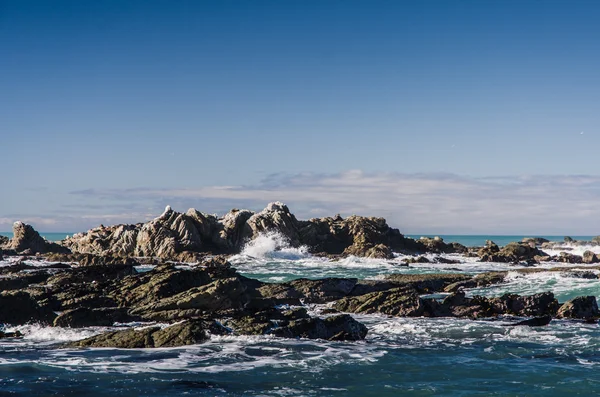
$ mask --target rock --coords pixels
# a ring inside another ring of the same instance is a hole
[[[571,254],[566,252],[560,252],[559,256],[555,259],[559,262],[567,263],[578,264],[582,263],[582,257],[578,255]]]
[[[57,252],[67,253],[70,252],[68,249],[55,243],[49,242],[42,238],[36,230],[32,226],[19,221],[18,221],[13,224],[13,237],[8,244],[7,248],[13,250],[18,253],[25,252],[27,251],[32,254],[38,253]]]
[[[367,294],[354,297],[347,297],[339,300],[332,306],[337,310],[344,312],[369,314],[378,313],[396,316],[407,317],[415,317],[423,315],[425,307],[416,290],[410,286],[406,286]]]
[[[579,270],[571,270],[569,271],[561,272],[560,275],[564,277],[574,278],[585,279],[598,279],[598,275],[595,273],[591,271]]]
[[[20,291],[7,291],[0,293],[0,323],[16,325],[20,325],[31,322],[36,322],[44,324],[51,324],[56,316],[49,306],[44,304],[27,292],[19,290]]]
[[[486,246],[479,250],[478,254],[481,261],[486,262],[517,263],[523,261],[535,261],[535,256],[545,256],[546,254],[535,247],[525,243],[512,242],[501,248],[492,242],[486,242]]]
[[[339,299],[348,295],[354,288],[358,280],[354,278],[327,278],[318,280],[304,279],[298,279],[287,283],[269,284],[265,284],[258,289],[260,295],[264,298],[270,298],[276,300],[276,304],[299,304],[301,299],[305,303],[324,303]]]
[[[567,243],[572,243],[576,241],[572,238],[568,236],[565,236],[564,238],[564,242]]]
[[[431,274],[392,274],[385,276],[384,281],[392,283],[396,286],[402,286],[407,285],[413,288],[418,292],[422,294],[444,291],[447,286],[457,282],[468,280],[471,276],[459,273],[433,273]]]
[[[242,248],[244,244],[244,240],[247,232],[245,228],[247,221],[254,215],[254,211],[233,209],[217,222],[217,228],[213,239],[216,245],[226,252],[239,252]]]
[[[65,311],[55,318],[53,325],[56,327],[64,327],[77,328],[97,326],[111,326],[115,323],[125,323],[133,321],[139,321],[139,318],[129,315],[127,308],[93,308],[81,307],[79,308]]]
[[[175,295],[160,300],[160,301],[136,308],[131,311],[132,314],[140,315],[143,317],[149,313],[168,311],[194,310],[199,311],[213,312],[231,309],[242,309],[249,299],[244,295],[247,287],[238,279],[240,278],[220,279],[204,286],[192,288]]]
[[[584,296],[580,297],[577,297],[566,302],[559,309],[557,315],[558,318],[565,318],[584,319],[589,320],[599,318],[600,314],[595,296]]]
[[[0,250],[6,246],[7,246],[10,240],[8,237],[1,235],[0,236]]]
[[[596,245],[600,245],[600,236],[596,236],[592,238],[591,241],[593,243]]]
[[[498,298],[493,298],[489,299],[490,303],[494,306],[494,310],[499,314],[509,314],[521,316],[532,316],[553,315],[557,312],[559,305],[552,292],[546,292],[527,296],[521,296],[514,294],[506,294]]]
[[[599,263],[600,261],[600,260],[597,255],[594,252],[587,250],[583,253],[582,260],[582,262],[588,264]]]
[[[254,239],[263,234],[274,232],[278,233],[285,237],[292,246],[300,246],[298,226],[299,228],[299,223],[293,214],[291,213],[286,205],[280,202],[273,202],[268,204],[264,210],[251,216],[246,222],[245,228],[243,233],[243,237],[249,239]]]
[[[522,239],[522,242],[530,245],[537,246],[541,246],[542,244],[550,242],[550,241],[544,238],[538,237],[526,237]]]
[[[543,315],[545,316],[536,317],[529,319],[524,320],[516,323],[505,325],[508,326],[528,326],[532,327],[539,326],[545,326],[549,324],[553,318],[549,315]]]
[[[422,237],[417,241],[424,245],[425,251],[429,252],[438,253],[462,253],[467,252],[468,249],[464,246],[458,243],[446,244],[442,238],[438,236],[432,238],[426,237]]]
[[[229,331],[213,321],[199,320],[190,320],[185,322],[173,325],[162,329],[159,327],[150,327],[138,330],[134,329],[129,329],[121,331],[115,331],[102,334],[79,341],[69,343],[64,346],[69,348],[78,347],[97,347],[128,348],[149,348],[172,347],[197,344],[202,343],[209,339],[210,333],[225,334]]]
[[[410,257],[403,259],[404,262],[408,264],[421,263],[430,263],[430,261],[427,257],[423,256],[420,256],[416,257]]]
[[[10,332],[0,331],[0,339],[11,338],[20,338],[24,335],[19,331],[18,330],[14,332]]]
[[[292,321],[286,326],[275,328],[271,333],[276,336],[290,338],[295,338],[299,337],[303,338],[342,341],[354,341],[364,339],[368,331],[365,325],[357,321],[347,314],[335,315],[324,319],[314,318],[303,319]]]

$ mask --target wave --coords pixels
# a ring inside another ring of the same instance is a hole
[[[256,238],[248,242],[244,247],[240,255],[260,259],[276,259],[295,260],[311,256],[308,252],[308,247],[304,246],[296,247],[291,246],[289,239],[280,233],[278,232],[270,232],[261,234]]]

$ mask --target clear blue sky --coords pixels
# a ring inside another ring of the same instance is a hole
[[[42,230],[79,230],[101,222],[140,221],[156,214],[165,203],[219,213],[234,205],[260,209],[266,202],[282,198],[296,205],[301,215],[356,211],[389,212],[398,227],[409,232],[464,231],[473,225],[450,217],[455,207],[436,201],[441,223],[418,219],[427,209],[408,209],[410,197],[397,198],[398,209],[356,202],[329,191],[339,202],[302,199],[290,192],[300,176],[305,193],[327,178],[345,182],[359,171],[370,180],[348,185],[357,190],[375,178],[396,186],[399,180],[420,180],[407,194],[418,203],[430,191],[422,187],[455,178],[465,178],[478,187],[488,177],[544,176],[548,194],[560,195],[561,187],[553,188],[552,176],[597,175],[600,115],[600,1],[192,1],[54,1],[0,0],[0,178],[0,229],[9,229],[13,220],[26,219]],[[541,197],[528,195],[529,184],[518,198],[508,194],[503,204],[532,205]],[[599,191],[595,182],[586,186],[587,201],[580,203],[582,219],[594,209],[587,206]],[[558,220],[539,232],[562,228],[581,233],[593,231]],[[506,232],[536,231],[537,219],[507,226]],[[469,192],[454,185],[446,194],[458,200],[469,200]],[[494,223],[473,231],[495,232]],[[235,196],[231,194],[221,186],[237,186]],[[555,216],[549,204],[544,217]],[[503,184],[494,180],[494,189],[502,190]]]

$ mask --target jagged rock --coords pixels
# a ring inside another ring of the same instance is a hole
[[[597,255],[594,252],[587,250],[583,253],[582,260],[582,262],[588,264],[599,263],[600,261],[600,260]]]
[[[417,257],[410,257],[403,259],[403,263],[404,262],[408,264],[423,263],[429,263],[431,262],[427,257],[423,256],[419,256]]]
[[[290,321],[310,318],[305,308],[299,307],[287,310],[279,310],[271,307],[267,309],[258,311],[246,311],[237,313],[233,318],[229,318],[223,321],[225,326],[232,329],[235,334],[244,335],[262,335],[270,333],[272,329],[288,325]]]
[[[365,325],[357,321],[349,315],[344,314],[340,315],[335,315],[324,319],[316,318],[301,319],[292,321],[286,326],[275,328],[272,332],[273,335],[281,337],[292,338],[300,337],[302,338],[344,341],[348,340],[352,341],[364,339],[368,331]]]
[[[132,265],[124,264],[122,265],[92,265],[76,268],[69,272],[61,272],[50,277],[47,281],[48,284],[57,285],[55,286],[96,282],[122,278],[131,275],[138,273]]]
[[[7,245],[8,245],[10,239],[8,237],[1,235],[0,236],[0,250],[6,246]]]
[[[371,314],[374,313],[379,313],[397,316],[410,317],[421,316],[425,308],[416,290],[409,286],[406,286],[353,297],[348,297],[338,300],[333,307],[337,310],[345,312]]]
[[[254,216],[254,211],[233,209],[220,219],[217,225],[217,231],[215,237],[218,246],[223,247],[225,252],[236,252],[240,250],[244,244],[245,232],[245,226],[250,217]]]
[[[563,304],[558,310],[557,317],[562,318],[587,319],[585,320],[600,318],[600,313],[595,296],[581,296],[570,300]]]
[[[243,233],[243,237],[249,239],[256,239],[259,235],[271,232],[276,232],[284,236],[292,246],[296,246],[300,245],[298,230],[299,223],[293,214],[291,213],[286,205],[280,202],[274,202],[268,204],[264,210],[251,216],[246,222],[245,228]]]
[[[30,322],[36,322],[46,324],[51,324],[56,316],[50,307],[31,294],[20,289],[19,291],[7,291],[0,293],[0,323],[16,325],[21,325]]]
[[[391,274],[384,277],[384,282],[390,282],[397,286],[401,286],[408,285],[415,289],[420,293],[430,293],[442,291],[449,285],[458,282],[467,280],[471,278],[469,275],[457,273],[435,273],[431,274]]]
[[[131,256],[134,254],[137,243],[137,237],[142,224],[135,225],[119,225],[106,227],[102,225],[92,229],[85,233],[79,233],[65,239],[61,243],[72,250],[72,252],[87,254],[100,255]]]
[[[69,343],[64,347],[97,347],[130,348],[149,348],[172,347],[197,344],[202,343],[209,339],[211,333],[222,334],[229,333],[226,329],[213,321],[199,320],[190,320],[185,322],[173,325],[162,329],[159,327],[152,327],[141,329],[129,329],[121,331],[115,331],[102,334],[79,341]]]
[[[53,325],[59,327],[65,327],[78,328],[96,326],[111,326],[115,323],[123,323],[140,320],[139,318],[129,315],[127,308],[94,308],[80,307],[80,308],[68,310],[62,313],[54,319]]]
[[[18,221],[13,224],[13,237],[6,247],[13,250],[18,253],[25,252],[29,254],[53,252],[66,253],[70,252],[68,249],[55,243],[49,242],[42,238],[36,230],[32,226],[19,221]]]

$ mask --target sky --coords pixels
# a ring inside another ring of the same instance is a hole
[[[600,234],[600,174],[598,158],[600,113],[600,2],[579,0],[395,1],[260,1],[62,1],[0,0],[0,231],[10,231],[13,222],[22,219],[42,231],[81,232],[99,224],[142,222],[159,215],[167,203],[180,212],[192,208],[221,215],[233,207],[260,210],[270,201],[283,200],[300,219],[337,214],[381,215],[404,233],[477,234]]]

